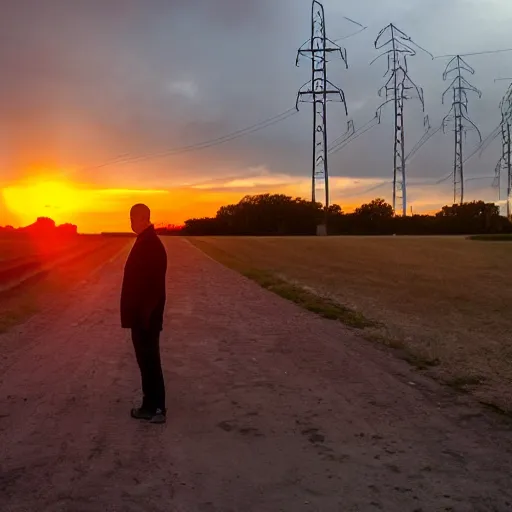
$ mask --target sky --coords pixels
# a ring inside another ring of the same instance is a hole
[[[214,215],[219,206],[239,201],[246,194],[273,192],[310,197],[312,105],[302,104],[298,113],[277,124],[235,140],[198,151],[169,154],[170,150],[214,139],[263,121],[294,107],[298,88],[311,77],[307,60],[295,67],[296,50],[309,38],[311,0],[53,0],[3,0],[0,24],[0,111],[0,223],[18,226],[33,222],[37,216],[50,216],[58,222],[75,222],[83,233],[129,229],[128,209],[134,202],[146,202],[152,209],[155,223],[181,223],[187,218]],[[328,105],[329,140],[334,140],[343,133],[350,118],[358,129],[372,118],[382,100],[377,96],[387,66],[383,59],[368,65],[379,54],[372,45],[380,29],[392,22],[434,55],[478,52],[512,47],[509,35],[512,7],[510,0],[363,0],[356,2],[325,1],[328,36],[334,40],[351,34],[358,29],[344,18],[354,19],[369,28],[341,43],[348,51],[349,70],[339,61],[329,62],[329,79],[345,90],[349,117],[337,103]],[[378,196],[392,201],[392,111],[384,109],[381,124],[330,158],[332,200],[347,209]],[[433,211],[453,200],[451,181],[435,186],[435,181],[451,173],[453,162],[453,132],[436,134],[408,164],[409,200],[414,212]],[[470,57],[466,59],[477,71],[470,81],[483,91],[483,98],[470,97],[470,114],[485,138],[500,122],[499,102],[509,83],[493,79],[512,76],[512,52]],[[421,52],[409,61],[410,76],[424,88],[426,113],[436,128],[451,106],[441,104],[441,96],[448,83],[441,78],[448,59],[433,59]],[[501,148],[497,139],[482,156],[473,158],[466,166],[466,178],[492,176]],[[418,102],[411,101],[406,104],[406,144],[409,149],[422,137],[424,115]],[[465,198],[498,201],[498,191],[491,187],[492,179],[467,181]],[[479,142],[475,133],[467,134],[467,154]]]

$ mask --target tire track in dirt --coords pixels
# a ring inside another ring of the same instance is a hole
[[[127,415],[132,402],[138,399],[138,375],[128,335],[118,327],[118,298],[123,260],[111,261],[84,286],[72,292],[65,308],[51,309],[0,338],[0,349],[4,357],[0,410],[0,509],[10,511],[207,511],[303,511],[430,510],[510,510],[512,499],[509,478],[512,469],[510,428],[500,420],[487,415],[466,397],[460,397],[415,374],[408,366],[366,342],[339,324],[321,319],[288,303],[212,261],[182,239],[166,239],[169,256],[167,324],[162,339],[163,361],[168,393],[169,421],[164,427],[135,422]]]

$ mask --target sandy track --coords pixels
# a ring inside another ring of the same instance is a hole
[[[512,511],[512,434],[506,424],[414,373],[408,366],[357,337],[341,325],[324,320],[274,296],[213,261],[180,239],[167,240],[169,256],[169,301],[162,345],[170,417],[166,426],[154,426],[130,420],[128,410],[138,399],[139,378],[127,334],[118,327],[118,297],[123,261],[118,258],[71,295],[67,308],[54,308],[0,338],[0,510],[4,512],[63,511],[242,512],[289,511]]]

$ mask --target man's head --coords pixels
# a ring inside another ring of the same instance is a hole
[[[135,204],[131,209],[130,213],[131,227],[133,231],[138,235],[151,225],[150,216],[150,209],[146,205],[142,204]]]

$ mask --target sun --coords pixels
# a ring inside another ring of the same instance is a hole
[[[80,210],[84,207],[84,196],[78,188],[69,183],[58,181],[50,181],[43,180],[32,183],[8,187],[3,190],[4,200],[7,208],[25,223],[33,222],[38,217],[49,217],[58,222],[69,222],[74,213]]]

